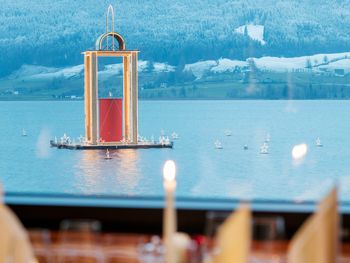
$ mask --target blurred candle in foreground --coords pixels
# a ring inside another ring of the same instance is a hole
[[[292,156],[294,160],[299,160],[306,156],[308,150],[308,146],[305,144],[298,144],[300,145],[295,145],[292,150]]]
[[[165,162],[163,169],[163,174],[165,194],[165,205],[163,217],[163,240],[165,247],[165,263],[174,263],[175,259],[175,252],[173,239],[176,231],[176,213],[174,205],[174,194],[176,187],[176,182],[175,178],[176,174],[176,167],[174,161],[169,160]]]

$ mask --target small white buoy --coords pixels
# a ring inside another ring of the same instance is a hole
[[[174,131],[171,135],[172,139],[176,140],[179,139],[179,135],[175,132]]]
[[[315,142],[317,147],[322,147],[323,146],[319,137],[317,137],[316,142]]]
[[[260,154],[268,154],[269,153],[268,150],[269,147],[267,143],[265,141],[262,146],[260,148]]]
[[[105,159],[110,160],[108,159],[112,159],[112,157],[111,157],[108,149],[107,148],[106,153]]]
[[[214,143],[216,149],[223,149],[223,147],[220,141],[218,140],[217,139]]]
[[[225,135],[226,136],[232,136],[232,131],[228,129],[227,129],[224,131]]]
[[[25,137],[27,136],[26,130],[24,129],[22,129],[22,136]]]

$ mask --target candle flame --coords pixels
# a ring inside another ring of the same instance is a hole
[[[176,172],[176,166],[174,161],[170,160],[169,160],[165,162],[163,169],[163,177],[165,181],[173,181],[175,180]]]

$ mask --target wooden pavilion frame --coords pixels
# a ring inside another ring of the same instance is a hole
[[[125,42],[122,36],[114,32],[114,14],[112,6],[109,6],[106,19],[106,32],[99,37],[96,42],[96,46],[94,51],[87,51],[83,52],[84,56],[84,91],[85,113],[85,137],[88,144],[94,145],[103,144],[100,140],[99,135],[99,116],[98,93],[98,57],[121,57],[123,61],[123,142],[115,142],[116,144],[121,143],[137,144],[138,140],[138,54],[138,50],[126,50],[125,46]],[[112,31],[108,32],[108,18],[110,11],[112,14]],[[112,45],[109,46],[108,38],[112,38]],[[119,44],[118,49],[116,49],[115,42]]]

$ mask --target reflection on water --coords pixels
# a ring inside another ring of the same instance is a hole
[[[90,194],[98,192],[103,192],[106,186],[105,183],[107,177],[108,183],[108,187],[118,186],[118,188],[122,188],[127,195],[133,195],[135,187],[138,185],[140,177],[140,171],[137,164],[138,158],[138,150],[126,149],[121,151],[114,150],[110,150],[110,156],[113,159],[105,159],[106,152],[102,150],[93,150],[79,151],[79,158],[77,163],[74,168],[76,180],[76,187],[80,188],[83,194]],[[120,171],[124,171],[121,174]]]
[[[94,192],[92,190],[93,188],[98,189],[101,187],[99,183],[101,177],[100,173],[104,171],[101,169],[99,160],[101,157],[101,151],[96,151],[90,150],[92,151],[80,151],[80,159],[79,157],[75,166],[74,171],[76,187],[80,189],[83,194],[90,194]]]
[[[126,149],[122,151],[115,151],[113,154],[113,158],[117,159],[116,165],[119,165],[119,170],[115,169],[114,177],[116,181],[116,183],[122,185],[127,195],[133,195],[135,187],[139,184],[139,179],[140,181],[141,174],[140,170],[138,166],[138,151],[133,149]],[[120,176],[117,171],[120,170],[125,172]],[[113,162],[115,159],[110,160]]]
[[[50,131],[48,128],[44,127],[45,128],[42,128],[38,137],[36,147],[36,154],[38,158],[46,159],[50,157],[50,155],[49,146],[47,142],[52,138],[50,138],[51,136]],[[28,134],[24,135],[27,136],[27,135]]]

